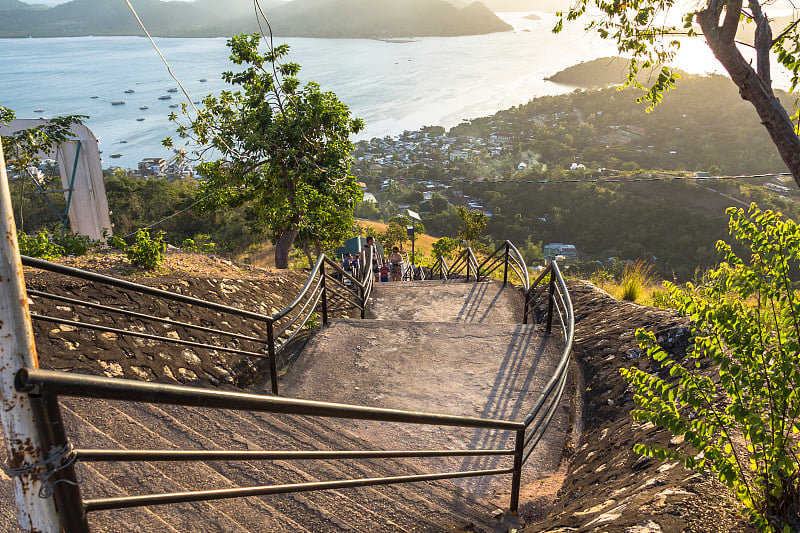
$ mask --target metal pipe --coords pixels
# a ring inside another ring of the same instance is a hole
[[[505,248],[506,248],[505,252],[504,269],[503,285],[504,287],[507,283],[508,276],[509,256],[509,250],[508,241],[506,241]]]
[[[515,430],[524,428],[524,423],[502,420],[367,407],[225,391],[214,389],[203,389],[177,385],[84,375],[37,369],[21,369],[16,376],[15,386],[18,391],[31,392],[46,390],[58,395],[85,397],[159,404],[184,405],[202,407],[342,418],[462,427]]]
[[[553,316],[554,298],[555,284],[556,276],[554,270],[551,274],[549,285],[548,300],[548,307],[547,318],[546,333],[551,333]]]
[[[226,450],[216,451],[190,450],[116,450],[94,449],[79,449],[74,451],[79,461],[86,462],[164,461],[206,461],[271,460],[324,460],[392,458],[468,457],[477,456],[512,456],[515,452],[511,450],[492,449],[486,450],[356,450],[330,451],[285,451],[281,450],[247,451],[230,451]]]
[[[123,280],[54,263],[40,259],[21,255],[23,265],[41,269],[89,281],[93,281],[166,299],[233,314],[261,321],[268,321],[273,317],[208,301]]]
[[[75,327],[113,333],[120,335],[125,335],[152,340],[172,343],[197,348],[221,351],[245,356],[263,358],[264,354],[260,353],[215,345],[207,344],[144,333],[98,325],[84,322],[75,321],[31,313],[32,319],[67,325]]]
[[[127,316],[161,323],[209,333],[223,335],[237,339],[255,342],[264,342],[261,338],[236,333],[198,325],[155,316],[95,303],[53,294],[31,289],[26,292],[30,296],[38,297],[84,307],[110,312],[118,313]]]
[[[514,461],[512,482],[510,502],[510,512],[514,514],[518,514],[519,504],[519,500],[521,481],[521,474],[523,463],[524,442],[525,436],[525,429],[516,432],[515,443]]]
[[[511,468],[501,469],[404,476],[306,483],[201,491],[112,498],[89,500],[85,501],[87,512],[115,509],[198,501],[205,501],[232,498],[291,493],[382,485],[460,478],[507,474],[512,472]]]
[[[268,357],[270,372],[270,377],[272,392],[276,397],[278,394],[278,378],[277,371],[276,354],[274,336],[273,323],[270,321],[267,326],[267,339]]]
[[[14,390],[15,374],[19,368],[38,368],[38,364],[23,277],[4,156],[0,138],[0,240],[0,334],[0,410],[0,419],[2,423],[9,468],[21,468],[34,463],[44,456],[29,398]],[[52,499],[42,499],[37,496],[42,484],[37,477],[27,472],[13,477],[13,489],[18,511],[18,519],[21,529],[29,531],[56,531],[60,529],[59,517]]]
[[[76,475],[74,465],[64,457],[59,465],[48,461],[47,470],[51,477],[49,481],[52,491],[52,496],[59,514],[64,533],[90,533]],[[56,396],[50,394],[40,395],[31,395],[31,404],[36,415],[38,431],[41,439],[43,448],[51,451],[68,449],[69,444]]]

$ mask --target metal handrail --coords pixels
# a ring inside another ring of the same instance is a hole
[[[255,344],[257,349],[248,349],[211,344],[91,323],[32,313],[30,318],[76,327],[202,349],[208,349],[248,357],[268,359],[273,394],[278,394],[277,368],[277,354],[289,344],[311,320],[318,306],[322,303],[323,325],[328,323],[326,297],[334,290],[333,277],[323,271],[326,267],[352,283],[357,293],[357,302],[348,302],[361,311],[361,318],[365,317],[366,305],[372,289],[371,269],[364,268],[363,281],[344,271],[338,263],[321,254],[310,271],[308,278],[295,298],[272,316],[222,304],[92,272],[85,271],[36,258],[20,256],[24,265],[59,274],[155,297],[160,299],[192,305],[262,323],[267,329],[266,338],[192,324],[129,310],[35,290],[28,291],[30,297],[51,299],[90,309],[95,309],[139,319],[191,329]],[[325,284],[326,277],[330,288]]]
[[[546,332],[550,333],[554,310],[556,310],[561,324],[564,337],[564,348],[555,370],[534,404],[524,419],[526,437],[524,439],[522,449],[528,448],[522,457],[523,464],[533,451],[545,432],[557,409],[566,387],[570,357],[574,336],[574,328],[575,324],[573,307],[564,279],[556,262],[552,261],[529,288],[525,291],[524,322],[527,323],[528,317],[536,304],[532,299],[538,299],[541,294],[537,286],[545,280],[545,276],[549,275],[549,290],[547,306],[547,319]],[[563,308],[559,307],[559,302]]]
[[[443,258],[437,261],[440,276],[458,275],[459,270],[466,269],[467,279],[474,273],[476,282],[505,263],[504,284],[510,267],[522,282],[524,295],[523,321],[542,318],[538,311],[544,305],[543,294],[547,290],[546,333],[550,334],[554,315],[559,320],[564,338],[564,349],[554,372],[522,422],[349,405],[127,380],[24,368],[17,373],[15,386],[19,392],[28,392],[40,418],[50,446],[66,446],[69,442],[64,433],[57,400],[58,395],[299,415],[470,428],[480,428],[515,432],[515,449],[437,450],[266,450],[250,451],[79,449],[72,453],[78,461],[245,460],[327,460],[408,457],[513,456],[513,467],[392,477],[324,481],[305,483],[81,500],[72,465],[62,469],[51,465],[57,500],[76,514],[64,519],[68,531],[89,531],[84,513],[100,510],[270,494],[276,494],[513,473],[510,510],[518,510],[522,467],[543,437],[557,410],[567,385],[570,354],[574,335],[574,313],[566,285],[557,263],[552,261],[531,285],[520,253],[508,240],[480,264],[469,246],[460,253],[451,270]],[[270,361],[274,365],[274,354],[303,328],[321,303],[324,324],[328,319],[328,299],[359,308],[363,317],[373,282],[371,255],[361,254],[367,261],[358,277],[349,275],[337,263],[321,254],[298,297],[272,317],[233,308],[241,313],[266,318]],[[143,292],[224,310],[229,307],[111,278],[119,286],[144,288]],[[276,336],[273,326],[277,319],[290,320]],[[124,311],[140,318],[151,319],[150,315]],[[37,297],[56,296],[34,291],[31,295]],[[278,337],[288,337],[280,343],[275,342]],[[278,375],[271,366],[273,380]],[[243,335],[245,340],[259,339]],[[100,278],[108,277],[78,272]],[[62,479],[73,483],[57,483]]]
[[[34,369],[22,369],[15,375],[15,389],[38,399],[42,430],[49,434],[51,446],[62,447],[69,446],[58,402],[58,396],[64,396],[273,413],[469,428],[478,428],[517,432],[518,441],[524,426],[521,422],[368,407],[190,387]],[[83,500],[79,492],[73,461],[99,461],[290,460],[326,459],[330,460],[380,458],[419,457],[506,456],[517,458],[516,449],[488,449],[472,450],[366,450],[298,451],[276,450],[247,451],[79,449],[73,452],[73,460],[65,469],[48,464],[59,501],[63,502],[65,530],[69,533],[88,532],[87,512],[194,501],[204,501],[258,495],[281,494],[340,488],[382,485],[516,473],[515,467],[374,478],[340,480],[142,495]]]

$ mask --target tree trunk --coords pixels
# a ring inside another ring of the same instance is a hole
[[[702,29],[710,49],[727,71],[739,90],[742,97],[753,105],[762,123],[768,132],[782,159],[787,166],[796,183],[800,186],[800,143],[793,124],[788,114],[779,101],[773,94],[767,70],[764,81],[741,54],[734,43],[735,31],[731,32],[727,20],[720,28],[718,15],[711,8],[698,13],[697,20]],[[767,44],[766,40],[757,35],[756,42],[759,47],[758,54],[761,59],[769,50],[762,50]],[[735,22],[738,24],[738,15]]]
[[[296,237],[300,233],[296,230],[287,230],[280,235],[276,241],[275,250],[275,264],[276,268],[284,269],[289,268],[289,254],[293,243]]]

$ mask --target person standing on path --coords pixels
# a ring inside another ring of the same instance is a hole
[[[392,253],[389,257],[390,268],[392,281],[402,281],[402,264],[403,260],[402,256],[399,252],[399,248],[396,246],[392,248]]]

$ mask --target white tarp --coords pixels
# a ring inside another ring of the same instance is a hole
[[[73,124],[70,129],[73,139],[56,148],[55,145],[50,153],[42,153],[39,157],[55,159],[58,163],[63,189],[68,190],[72,184],[72,194],[69,210],[69,219],[73,233],[84,235],[96,240],[103,239],[104,229],[107,237],[112,234],[107,201],[104,185],[97,138],[87,126]],[[22,130],[48,123],[43,119],[16,119],[5,125],[0,125],[0,137]],[[69,198],[69,191],[65,193],[65,199]]]

